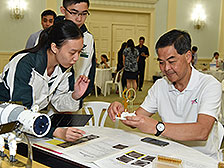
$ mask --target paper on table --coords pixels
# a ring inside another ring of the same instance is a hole
[[[148,163],[148,165],[147,162],[153,162],[151,161],[142,159],[145,158],[147,155],[150,159],[150,157],[155,157],[159,155],[181,159],[183,162],[183,167],[186,168],[208,168],[215,167],[218,165],[214,163],[209,164],[195,161],[191,160],[188,159],[188,160],[185,159],[175,155],[175,153],[167,153],[167,151],[156,150],[156,147],[150,146],[150,148],[149,148],[144,145],[145,146],[136,146],[123,150],[122,151],[98,160],[94,162],[94,163],[100,167],[115,168],[119,167],[120,168],[136,168],[136,165],[133,165],[133,163],[137,163],[141,161],[146,163],[141,163],[141,165],[144,165],[144,168],[150,168],[152,167],[152,163]],[[134,151],[138,153],[144,154],[145,155],[138,158],[131,157],[127,155],[128,152],[132,152],[130,151]]]
[[[109,138],[104,138],[96,140],[95,139],[94,143],[89,143],[75,148],[71,147],[68,149],[64,150],[63,154],[64,154],[71,158],[71,160],[74,155],[77,161],[77,159],[84,162],[93,162],[97,160],[107,156],[118,152],[124,147],[125,148],[129,146],[128,144],[123,144],[119,141],[114,140]],[[122,148],[120,148],[121,146]]]
[[[136,165],[138,165],[138,167],[151,168],[153,159],[154,157],[155,159],[156,155],[147,151],[147,148],[142,148],[138,146],[137,146],[127,149],[123,150],[120,152],[109,156],[102,159],[98,160],[93,163],[97,164],[99,167],[116,168],[136,168]],[[134,153],[132,152],[139,154],[139,157],[133,157],[133,155],[129,155],[129,153]],[[151,162],[150,160],[145,160],[143,159],[147,157],[151,157],[152,158]],[[137,163],[142,162],[139,164]]]
[[[189,147],[185,147],[184,152],[183,152],[182,148],[179,147],[178,143],[174,142],[172,142],[166,149],[167,152],[172,153],[179,157],[180,159],[184,161],[184,168],[206,168],[217,167],[218,161],[217,162],[214,158],[212,163],[211,159],[210,158],[210,162],[205,164],[204,156],[202,155],[206,155],[196,150],[193,153],[192,150],[195,150]]]

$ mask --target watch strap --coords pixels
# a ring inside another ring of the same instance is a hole
[[[163,122],[158,122],[156,126],[156,129],[157,131],[155,135],[156,136],[162,135],[160,134],[165,130],[165,126]],[[158,124],[163,124],[164,126],[164,127],[163,131],[159,131],[157,127]]]

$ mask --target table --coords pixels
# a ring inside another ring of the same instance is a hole
[[[101,93],[104,94],[105,82],[108,81],[112,80],[112,69],[110,68],[105,69],[97,68],[96,68],[95,83],[95,85],[101,89]]]
[[[66,148],[59,147],[51,144],[52,140],[36,139],[31,139],[32,143],[36,143],[40,145],[51,149],[51,151],[43,149],[44,148],[34,147],[52,155],[58,157],[58,160],[71,161],[71,165],[76,164],[75,166],[77,167],[106,168],[129,167],[138,168],[138,166],[132,166],[127,163],[124,164],[116,159],[132,151],[143,154],[153,156],[161,155],[181,159],[183,162],[183,168],[197,168],[201,167],[206,168],[210,168],[217,167],[218,161],[200,152],[176,142],[161,138],[162,137],[156,137],[141,133],[132,131],[125,131],[120,129],[116,129],[107,127],[94,127],[86,126],[79,129],[86,131],[87,135],[92,136],[96,135],[100,137],[90,140],[86,142],[74,145],[70,147]],[[141,141],[142,138],[147,136],[148,137],[157,138],[169,142],[169,146],[162,147],[147,143]],[[122,149],[114,148],[114,146],[118,147],[125,146],[129,147]],[[150,164],[143,168],[152,168],[152,163]],[[59,153],[55,153],[56,150]]]
[[[220,70],[216,71],[217,70],[209,70],[205,71],[199,71],[206,74],[209,74],[213,76],[220,82],[222,82],[222,81],[224,78],[224,71]]]
[[[33,161],[32,164],[32,168],[50,168],[46,166],[35,161]],[[14,167],[10,165],[11,164],[5,161],[2,161],[1,159],[0,167],[3,168],[5,168]],[[16,154],[16,159],[17,159],[21,162],[25,163],[27,162],[27,158],[18,154]],[[4,152],[4,153],[8,155],[6,156],[9,156],[9,152],[6,148]]]

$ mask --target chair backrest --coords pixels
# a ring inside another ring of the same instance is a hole
[[[115,80],[114,79],[115,83],[119,83],[121,80],[122,75],[123,73],[123,69],[122,69],[116,73]]]
[[[110,66],[112,73],[116,72],[116,67],[111,67]]]
[[[111,103],[99,101],[92,101],[90,102],[84,102],[84,107],[86,114],[93,114],[94,122],[94,126],[98,126],[103,127],[107,116],[107,110],[110,104]],[[93,124],[92,120],[89,120],[89,125],[92,126],[93,126]],[[101,119],[101,115],[102,115],[102,119]],[[100,118],[101,120],[100,122]]]

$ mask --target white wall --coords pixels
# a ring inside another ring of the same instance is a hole
[[[192,40],[192,45],[194,45],[198,46],[199,50],[198,51],[198,55],[199,59],[202,58],[211,58],[213,52],[217,50],[218,48],[219,24],[220,14],[221,0],[205,0],[201,1],[197,0],[177,0],[177,7],[176,28],[184,30],[190,33]],[[156,14],[155,37],[155,41],[157,40],[159,36],[166,32],[167,18],[167,4],[168,0],[159,0],[156,5]],[[192,23],[191,16],[194,6],[199,2],[201,3],[205,10],[207,17],[205,26],[202,30],[195,29]]]
[[[204,5],[207,16],[206,26],[201,30],[197,30],[193,28],[192,23],[190,19],[193,5],[200,1],[193,0],[177,0],[177,28],[183,29],[188,31],[191,35],[193,40],[192,44],[199,46],[199,58],[210,58],[213,52],[217,50],[218,46],[219,23],[221,0],[201,0],[202,5]],[[0,19],[1,23],[0,30],[0,52],[14,52],[24,48],[26,41],[30,34],[36,32],[41,28],[40,21],[40,14],[46,7],[46,0],[27,0],[28,5],[28,9],[25,13],[24,19],[20,20],[14,20],[10,18],[9,9],[7,8],[7,4],[8,0],[0,0]],[[166,31],[167,19],[167,8],[168,0],[159,0],[156,5],[155,24],[155,43],[158,37]],[[60,14],[59,8],[62,4],[62,0],[57,0],[58,7],[56,13]]]
[[[191,34],[192,40],[192,45],[194,45],[198,46],[199,50],[198,51],[198,57],[201,58],[211,58],[213,54],[213,52],[217,50],[218,48],[219,23],[220,15],[221,0],[205,0],[201,1],[189,0],[178,0],[177,3],[177,28],[183,29],[187,31]],[[204,8],[207,17],[206,21],[205,26],[203,29],[199,30],[194,28],[192,22],[191,18],[191,14],[193,10],[194,6],[198,3],[201,3]]]
[[[63,0],[57,0],[57,12],[59,16],[61,14],[60,10],[60,6],[62,6],[62,4]],[[92,0],[90,0],[90,1],[91,1]]]
[[[26,14],[22,20],[16,20],[11,18],[10,15],[10,11],[8,8],[7,4],[8,0],[0,0],[0,20],[1,24],[0,29],[0,52],[15,52],[15,51],[23,49],[25,46],[26,40],[28,39],[29,35],[39,30],[40,30],[41,26],[40,21],[40,16],[41,12],[45,9],[46,5],[46,0],[27,0],[27,11],[23,12]]]
[[[161,35],[162,34],[167,31],[167,21],[168,7],[167,9],[168,4],[168,0],[160,0],[156,3],[155,10],[155,18],[156,16],[155,21],[155,43]],[[154,45],[155,47],[155,44]]]

